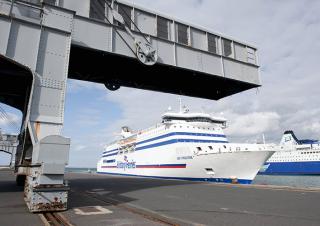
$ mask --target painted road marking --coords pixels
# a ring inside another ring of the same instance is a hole
[[[112,211],[101,206],[88,206],[86,207],[75,208],[73,209],[75,213],[75,214],[80,215],[88,216],[91,215],[97,215],[110,214],[114,213]]]

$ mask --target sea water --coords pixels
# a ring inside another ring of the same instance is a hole
[[[68,167],[64,170],[68,173],[96,173],[96,168],[80,168]]]
[[[257,175],[252,184],[267,185],[290,186],[300,188],[320,187],[320,175],[318,176],[306,176],[302,175],[296,176],[270,175]]]

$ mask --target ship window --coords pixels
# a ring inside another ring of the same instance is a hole
[[[200,151],[202,150],[201,147],[197,147],[197,150]]]
[[[178,43],[186,45],[188,45],[188,26],[181,24],[177,23],[176,27],[177,33],[176,31],[177,35],[177,39]]]
[[[118,6],[118,12],[123,18],[126,26],[131,29],[131,14],[132,8],[128,6],[120,4]],[[123,25],[118,23],[119,26],[123,26]]]
[[[211,146],[208,147],[210,148],[208,149],[213,150],[213,147]]]
[[[208,34],[208,51],[212,53],[218,54],[218,49],[217,45],[218,37],[214,35],[210,34]]]
[[[165,19],[161,17],[158,17],[157,20],[157,37],[162,38],[168,40],[169,38],[169,20]]]
[[[242,148],[238,147],[237,146],[236,151],[240,151],[241,149]]]
[[[94,1],[90,1],[90,13],[89,17],[94,19],[101,20],[105,21],[105,1],[103,0],[96,0]]]
[[[117,160],[114,159],[112,160],[104,160],[103,163],[113,163]]]
[[[43,2],[48,4],[55,5],[56,5],[56,0],[43,0]]]
[[[227,39],[223,39],[222,41],[223,45],[223,55],[227,57],[233,57],[232,42],[232,41]]]

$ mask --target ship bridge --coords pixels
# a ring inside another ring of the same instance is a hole
[[[25,182],[26,200],[31,212],[65,210],[67,203],[67,186],[63,183],[64,169],[68,161],[70,139],[60,136],[64,120],[65,95],[68,78],[104,84],[109,90],[116,90],[123,86],[217,100],[246,90],[260,86],[259,68],[257,56],[257,48],[249,44],[215,32],[123,1],[105,0],[0,0],[0,101],[21,110],[23,117],[16,164],[17,182],[21,184]]]

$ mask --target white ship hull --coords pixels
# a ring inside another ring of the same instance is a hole
[[[210,116],[206,114],[198,113],[166,113],[162,118],[162,123],[150,129],[132,134],[127,127],[123,128],[123,138],[112,144],[108,145],[103,153],[101,160],[97,163],[97,172],[103,174],[107,174],[174,179],[220,182],[245,183],[250,183],[254,178],[263,164],[274,152],[272,146],[260,144],[241,144],[229,143],[223,132],[225,125],[225,119]]]
[[[238,183],[248,184],[254,179],[260,168],[264,163],[273,153],[271,150],[258,150],[260,145],[236,144],[198,143],[190,144],[176,143],[160,147],[156,147],[132,153],[104,157],[98,163],[97,168],[97,172],[102,174],[121,175],[131,176],[150,177],[168,179],[176,179],[187,180]],[[192,151],[201,146],[202,151]],[[210,145],[213,150],[204,151]],[[235,151],[242,147],[243,151]],[[250,151],[244,151],[246,147]]]

